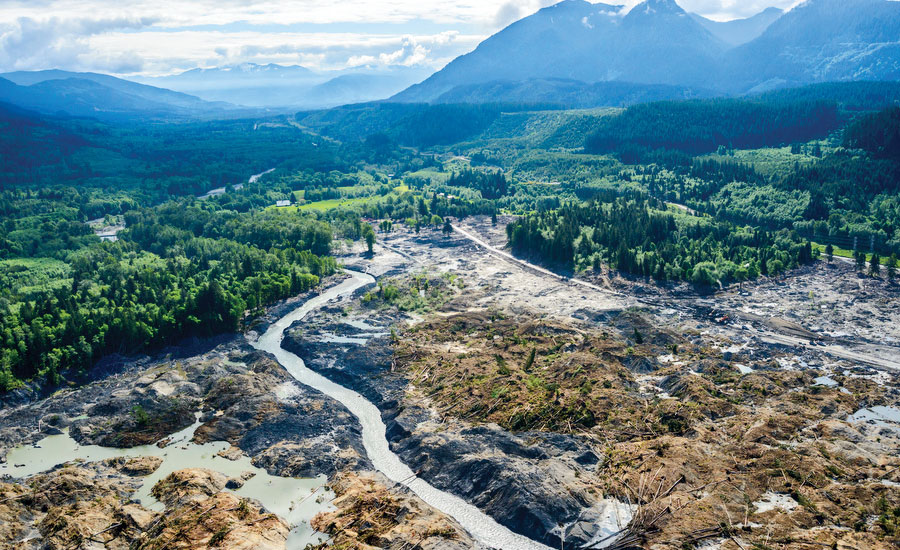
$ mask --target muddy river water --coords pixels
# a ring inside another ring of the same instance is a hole
[[[285,330],[295,323],[333,299],[351,294],[376,282],[369,274],[347,271],[350,278],[309,300],[300,307],[270,326],[266,332],[253,345],[259,349],[272,354],[296,380],[340,402],[359,419],[362,427],[363,443],[368,457],[376,469],[393,481],[407,486],[425,502],[453,518],[476,539],[490,547],[508,550],[548,549],[548,547],[503,527],[476,507],[456,496],[437,489],[419,477],[390,450],[386,435],[386,428],[379,409],[360,394],[335,383],[308,368],[301,358],[281,347]]]
[[[161,512],[165,507],[151,495],[151,490],[156,483],[175,471],[188,468],[202,468],[218,472],[230,478],[238,478],[245,473],[254,474],[240,488],[233,491],[236,495],[257,500],[268,510],[286,520],[291,527],[287,548],[291,550],[302,549],[308,544],[322,541],[325,537],[311,528],[310,521],[317,513],[331,508],[330,503],[334,495],[325,489],[326,476],[309,479],[286,478],[269,475],[266,471],[253,465],[248,457],[244,456],[237,460],[230,460],[217,455],[231,446],[226,442],[214,442],[201,445],[189,442],[200,425],[199,420],[191,426],[171,436],[169,444],[161,448],[154,444],[123,449],[78,444],[67,432],[50,436],[33,445],[16,447],[7,454],[7,463],[0,467],[0,475],[7,473],[18,479],[46,471],[60,464],[75,461],[93,462],[120,457],[159,457],[163,459],[161,466],[152,474],[141,479],[142,484],[131,498],[146,508]]]
[[[333,494],[324,489],[325,478],[301,479],[275,477],[252,465],[247,457],[233,461],[217,455],[230,446],[222,441],[200,445],[189,442],[200,423],[195,424],[171,437],[171,443],[162,448],[154,445],[123,449],[79,445],[66,433],[47,437],[35,445],[15,448],[7,456],[7,463],[0,468],[0,473],[20,478],[42,472],[69,461],[96,461],[117,457],[157,456],[164,459],[162,466],[146,479],[132,498],[148,508],[158,510],[164,508],[150,494],[153,484],[173,472],[185,468],[204,468],[219,472],[229,477],[239,477],[247,471],[254,474],[235,494],[258,500],[270,511],[286,519],[292,528],[288,550],[302,549],[307,543],[319,541],[321,536],[308,523],[315,514],[329,508]],[[281,347],[285,331],[293,324],[330,301],[354,293],[376,282],[369,274],[347,271],[349,278],[313,297],[273,324],[252,344],[258,349],[271,354],[298,381],[342,403],[361,423],[364,449],[374,467],[392,481],[406,486],[428,504],[453,518],[477,540],[489,547],[504,550],[550,550],[547,546],[511,531],[459,497],[438,489],[421,479],[390,449],[380,410],[360,394],[342,386],[309,369],[301,358]],[[600,529],[602,536],[610,537],[630,520],[630,507],[616,505]]]

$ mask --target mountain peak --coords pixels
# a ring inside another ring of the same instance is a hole
[[[643,14],[648,15],[659,14],[682,15],[687,13],[679,6],[675,0],[646,0],[633,8],[629,15],[634,14]]]
[[[552,10],[559,9],[563,9],[571,7],[587,7],[591,5],[590,3],[585,0],[563,0],[559,2],[551,5],[544,9]]]
[[[619,5],[611,5],[603,3],[592,3],[585,0],[562,0],[562,1],[539,10],[537,15],[542,16],[565,16],[569,15],[588,16],[601,12],[617,12],[621,10],[623,6]]]

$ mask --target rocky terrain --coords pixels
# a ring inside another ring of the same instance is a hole
[[[194,549],[217,547],[247,550],[274,550],[284,548],[289,526],[273,514],[268,513],[255,503],[225,492],[226,480],[224,476],[207,470],[185,469],[172,474],[154,487],[153,492],[166,506],[162,513],[149,510],[129,501],[127,497],[134,490],[137,479],[154,471],[161,460],[133,459],[63,467],[50,473],[37,475],[25,486],[13,483],[0,483],[0,547],[12,550],[40,549],[100,548],[129,550]]]
[[[390,483],[380,475],[345,473],[337,477],[331,484],[337,495],[334,503],[338,511],[317,516],[313,523],[317,529],[332,536],[332,541],[317,546],[314,550],[334,549],[415,548],[426,550],[458,550],[484,548],[469,537],[457,524],[403,491],[389,487]]]
[[[17,445],[33,443],[66,427],[78,443],[125,448],[155,442],[193,424],[196,412],[204,422],[196,431],[195,442],[226,441],[273,474],[306,477],[334,473],[366,462],[358,436],[359,428],[352,416],[338,404],[297,383],[273,360],[254,350],[239,337],[204,354],[173,361],[163,360],[124,371],[81,388],[61,390],[49,398],[26,405],[0,411],[0,445],[7,449]]]
[[[193,443],[226,442],[225,458],[252,457],[253,464],[274,475],[307,478],[368,467],[355,418],[341,405],[296,382],[276,361],[250,347],[240,335],[197,355],[176,358],[164,357],[135,362],[117,373],[79,388],[62,389],[48,398],[0,411],[0,474],[6,482],[0,493],[0,502],[12,507],[3,512],[16,524],[0,537],[14,548],[27,539],[34,539],[34,547],[61,548],[83,539],[85,547],[90,547],[89,535],[119,524],[96,539],[111,548],[129,548],[133,542],[140,548],[204,548],[218,545],[229,548],[283,548],[289,529],[283,520],[242,502],[229,489],[239,488],[244,481],[210,471],[178,473],[153,488],[153,496],[165,505],[165,517],[182,517],[181,521],[160,523],[156,533],[147,534],[151,521],[163,516],[129,501],[145,477],[158,468],[159,457],[145,457],[139,469],[133,461],[110,463],[78,463],[24,480],[14,479],[22,464],[5,464],[6,451],[18,445],[36,445],[48,435],[67,433],[80,444],[127,448],[154,443],[167,446],[169,436],[192,425],[198,417],[200,424],[193,433]],[[43,483],[48,486],[43,500],[24,495]],[[213,506],[222,513],[203,511]]]
[[[632,297],[619,293],[634,282],[609,277],[609,293],[563,282],[483,250],[459,236],[415,235],[401,231],[383,236],[383,249],[365,265],[383,276],[376,292],[322,311],[290,334],[284,345],[308,359],[309,366],[362,392],[383,409],[394,450],[429,482],[474,502],[504,524],[552,545],[597,542],[600,521],[618,501],[637,505],[637,516],[621,539],[659,548],[710,544],[738,548],[792,543],[844,547],[887,547],[896,542],[897,476],[898,421],[859,413],[873,407],[896,412],[900,390],[891,372],[846,358],[841,351],[863,354],[875,344],[874,331],[858,330],[850,337],[832,333],[882,304],[877,320],[893,338],[893,289],[862,279],[842,266],[813,266],[780,281],[768,280],[711,297],[690,297],[689,288]],[[823,314],[818,325],[809,325],[809,296],[818,297]],[[457,287],[433,301],[433,284],[452,277]],[[474,228],[500,245],[499,231],[482,221]]]
[[[900,535],[900,384],[891,370],[898,324],[894,287],[859,277],[844,265],[808,267],[783,280],[767,280],[700,297],[685,288],[656,289],[608,274],[588,284],[575,283],[480,247],[464,236],[398,231],[381,235],[374,257],[350,248],[340,258],[346,265],[376,276],[377,284],[319,308],[287,330],[283,346],[303,358],[310,368],[363,395],[381,410],[392,450],[424,480],[475,505],[507,527],[553,547],[594,546],[672,548],[892,548]],[[359,423],[341,404],[296,382],[275,360],[236,336],[192,354],[176,354],[133,362],[90,384],[0,411],[0,457],[15,445],[32,445],[50,434],[68,432],[79,444],[124,447],[162,442],[193,424],[194,443],[227,442],[223,457],[252,457],[252,464],[278,476],[328,476],[330,507],[311,522],[337,548],[472,548],[478,545],[458,524],[373,470],[363,447]],[[233,491],[245,481],[201,469],[178,470],[156,482],[152,492],[160,505],[145,507],[129,499],[160,464],[147,457],[72,464],[22,480],[13,478],[17,464],[0,464],[0,538],[11,548],[63,547],[61,540],[109,548],[284,548],[289,525]],[[465,226],[490,244],[502,246],[502,227],[478,219]],[[298,301],[274,311],[253,330],[259,333]]]

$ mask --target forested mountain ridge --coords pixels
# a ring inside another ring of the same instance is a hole
[[[586,150],[596,153],[620,151],[630,147],[641,147],[650,150],[666,149],[698,154],[713,152],[720,146],[743,149],[753,149],[785,143],[803,142],[825,136],[840,126],[836,104],[825,102],[802,102],[781,105],[726,99],[642,104],[629,108],[621,116],[607,118],[586,142]]]
[[[145,119],[149,118],[190,120],[213,116],[226,116],[241,113],[234,105],[206,102],[194,96],[132,82],[106,75],[91,73],[76,73],[52,70],[46,71],[8,73],[0,76],[0,101],[45,114],[88,117],[111,121]]]
[[[808,0],[789,11],[770,25],[760,37],[727,53],[721,79],[733,89],[737,90],[764,87],[783,87],[815,82],[865,80],[900,80],[900,3],[886,0]]]
[[[256,122],[249,120],[196,122],[150,125],[134,119],[106,122],[85,118],[43,115],[0,103],[0,122],[3,126],[0,141],[4,151],[0,156],[0,190],[71,184],[87,187],[113,188],[117,191],[137,194],[147,203],[159,202],[171,196],[198,194],[226,185],[245,182],[251,175],[282,164],[291,165],[298,162],[324,170],[340,167],[331,148],[294,129],[282,126],[254,128]]]
[[[595,86],[610,83],[664,84],[698,90],[714,90],[720,94],[737,94],[825,81],[894,80],[900,76],[900,4],[886,0],[810,0],[784,14],[769,10],[747,20],[718,24],[687,13],[673,0],[647,0],[625,13],[620,6],[566,0],[513,24],[483,42],[472,52],[460,57],[428,79],[393,97],[394,101],[431,102],[463,97],[488,102],[488,93],[473,94],[473,88],[490,86],[491,91],[503,93],[500,82],[519,100],[528,100],[526,83],[554,78],[573,79]],[[512,96],[492,96],[491,101],[508,101]],[[548,100],[546,89],[533,92]]]
[[[861,83],[822,86],[768,93],[749,100],[714,100],[683,102],[661,102],[635,106],[618,115],[600,118],[586,141],[586,151],[598,154],[611,154],[627,165],[634,166],[642,188],[654,197],[686,205],[715,218],[774,230],[791,229],[808,238],[850,247],[861,242],[887,255],[900,251],[900,216],[896,205],[900,174],[900,115],[895,103],[899,89],[878,85],[879,91],[861,92],[871,85]],[[861,115],[859,111],[883,110]]]
[[[91,81],[108,88],[139,97],[151,102],[193,109],[207,109],[211,107],[208,103],[201,100],[195,96],[158,87],[146,85],[108,75],[88,72],[74,72],[58,70],[45,70],[43,71],[19,71],[0,74],[0,77],[19,85],[28,87],[51,81],[62,81],[74,79]],[[227,107],[224,103],[218,107]]]
[[[480,104],[489,103],[495,98],[503,98],[507,101],[520,104],[531,103],[546,104],[575,109],[601,106],[616,107],[623,107],[656,100],[701,98],[715,95],[712,91],[702,88],[622,82],[600,82],[589,84],[578,80],[553,78],[537,78],[520,81],[493,81],[485,83],[458,86],[440,96],[432,103],[463,103]]]

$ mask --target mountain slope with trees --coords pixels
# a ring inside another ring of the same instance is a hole
[[[810,0],[784,14],[771,9],[745,20],[717,23],[685,12],[674,0],[646,0],[625,13],[621,6],[566,0],[515,23],[481,43],[474,51],[458,58],[430,78],[394,96],[396,102],[429,102],[453,100],[488,101],[487,89],[495,94],[490,101],[529,100],[555,101],[546,88],[532,84],[553,79],[575,80],[592,87],[625,83],[682,87],[700,93],[709,89],[721,94],[739,94],[826,81],[897,80],[900,76],[900,4],[887,0]],[[616,105],[598,93],[596,106]],[[558,96],[565,99],[566,89],[561,89]]]
[[[124,80],[107,75],[50,70],[46,71],[6,73],[0,76],[0,101],[45,114],[96,118],[109,121],[131,120],[152,118],[159,119],[195,119],[213,116],[226,116],[240,112],[235,106],[223,103],[210,103],[193,96]]]

